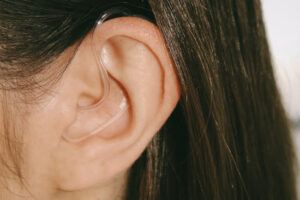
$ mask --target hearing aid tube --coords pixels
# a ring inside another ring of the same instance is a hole
[[[76,143],[84,140],[92,136],[97,134],[101,135],[101,132],[122,116],[128,108],[128,101],[126,96],[120,86],[112,79],[110,77],[102,61],[101,54],[101,48],[97,47],[98,43],[95,36],[95,32],[100,25],[107,19],[112,17],[114,15],[121,15],[120,10],[116,9],[108,12],[101,16],[101,18],[97,21],[96,26],[94,30],[93,37],[93,49],[96,61],[97,61],[100,78],[102,79],[103,85],[103,95],[101,99],[96,103],[89,107],[85,108],[78,108],[79,113],[72,126],[68,127],[68,128],[63,135],[63,138],[67,141],[72,143]]]

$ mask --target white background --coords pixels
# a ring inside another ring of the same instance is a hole
[[[263,11],[265,18],[265,23],[273,58],[274,65],[279,85],[287,111],[292,119],[297,120],[300,118],[300,0],[262,0]]]
[[[298,156],[298,162],[300,165],[300,97],[300,0],[261,0],[262,2],[263,10],[269,43],[271,49],[278,85],[280,89],[285,107],[288,114],[294,125],[293,128],[293,134]],[[298,184],[298,189],[300,194],[300,184]]]

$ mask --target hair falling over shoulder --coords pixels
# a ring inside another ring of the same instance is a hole
[[[0,69],[1,87],[17,89],[32,86],[30,77],[46,69],[44,63],[49,63],[67,48],[84,37],[93,27],[99,13],[116,6],[130,7],[139,16],[143,16],[157,25],[163,34],[166,44],[174,63],[181,89],[181,99],[174,112],[140,157],[131,168],[125,199],[132,200],[152,200],[241,199],[284,199],[289,200],[296,199],[295,157],[288,123],[275,82],[270,55],[264,29],[260,0],[241,1],[237,0],[151,0],[147,2],[139,0],[111,1],[102,0],[84,1],[86,0],[32,1],[29,6],[27,1],[4,0],[0,2]],[[33,17],[33,12],[40,17]],[[8,80],[19,80],[13,83]]]

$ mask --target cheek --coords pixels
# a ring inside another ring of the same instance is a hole
[[[6,144],[0,144],[0,156],[8,162],[11,159],[17,159],[18,168],[21,170],[23,179],[28,187],[33,193],[37,193],[39,191],[44,191],[50,188],[51,189],[54,165],[52,153],[57,145],[60,137],[59,136],[63,129],[63,121],[57,118],[58,115],[54,105],[50,106],[49,101],[46,104],[32,105],[14,104],[14,108],[9,105],[0,105],[0,133],[8,136],[13,154],[7,154],[8,149]],[[3,127],[3,120],[8,122],[8,127]],[[0,142],[5,141],[1,134]],[[7,166],[13,166],[9,162]],[[4,170],[0,169],[0,174]],[[9,156],[7,159],[3,156]],[[20,154],[21,159],[18,158]],[[8,102],[14,102],[13,100]]]
[[[23,137],[23,160],[24,162],[22,167],[23,169],[25,179],[28,181],[32,188],[40,188],[44,186],[44,188],[48,188],[54,178],[54,171],[56,163],[54,157],[55,152],[61,140],[61,136],[66,127],[64,125],[66,125],[63,110],[58,108],[58,105],[52,101],[47,101],[47,103],[37,105],[33,108],[27,108],[26,114],[20,117],[25,119],[21,126],[22,133]]]

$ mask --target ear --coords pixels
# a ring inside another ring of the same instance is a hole
[[[72,143],[60,137],[58,145],[53,155],[55,162],[55,181],[60,189],[67,190],[74,190],[81,189],[105,182],[115,176],[127,170],[141,154],[153,137],[164,124],[176,106],[180,96],[180,90],[172,60],[167,49],[162,35],[155,25],[145,20],[134,17],[124,17],[109,20],[98,27],[95,33],[97,49],[101,49],[100,56],[107,71],[111,88],[110,101],[100,108],[108,111],[114,108],[115,104],[111,103],[120,99],[120,94],[124,94],[128,107],[121,116],[96,134],[78,143]],[[70,65],[62,78],[62,83],[57,98],[56,108],[64,111],[62,117],[65,124],[62,135],[68,130],[70,135],[75,130],[74,126],[87,133],[103,118],[98,106],[89,108],[103,97],[103,81],[97,72],[98,68],[97,62],[93,53],[91,32],[82,42]],[[89,107],[84,116],[78,107]]]

